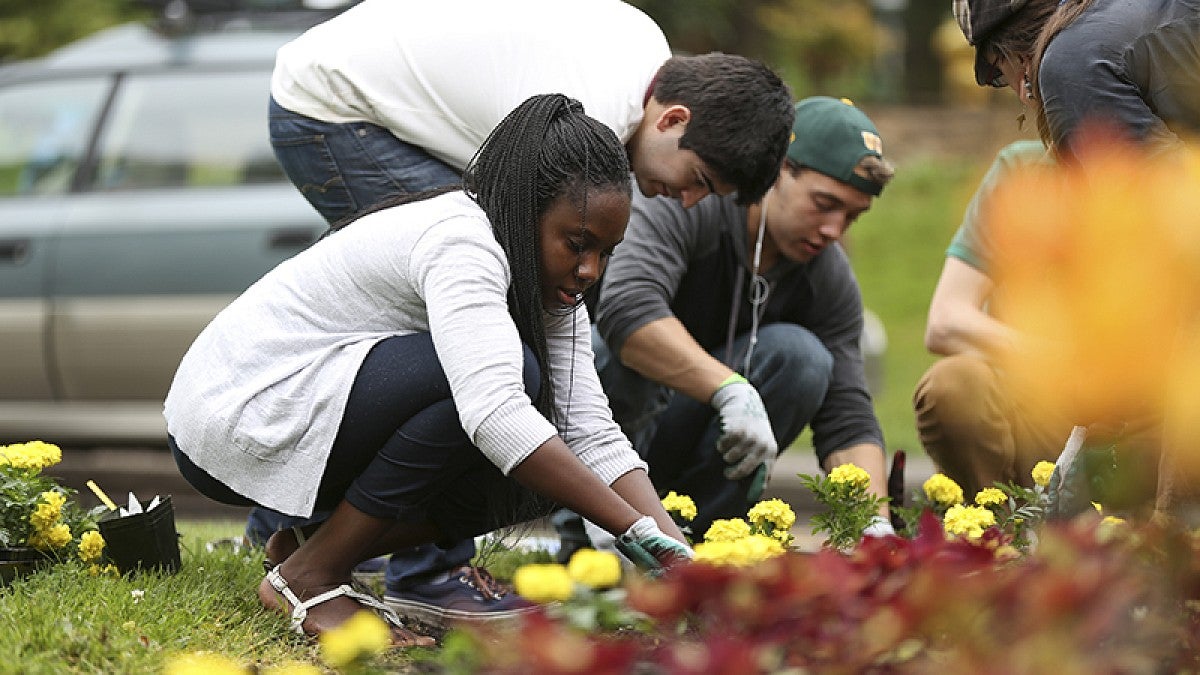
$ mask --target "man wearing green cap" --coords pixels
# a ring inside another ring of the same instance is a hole
[[[732,197],[710,196],[688,210],[672,199],[635,197],[625,239],[610,262],[597,303],[596,363],[616,418],[648,463],[656,487],[692,496],[700,511],[691,526],[699,539],[714,519],[744,517],[748,507],[758,501],[777,455],[811,423],[817,456],[826,471],[849,461],[871,473],[871,493],[886,495],[883,440],[867,387],[859,341],[864,322],[860,292],[839,240],[854,220],[867,210],[893,174],[874,124],[848,101],[816,96],[797,103],[793,137],[777,181],[760,203],[740,207]],[[867,534],[891,533],[884,512]]]

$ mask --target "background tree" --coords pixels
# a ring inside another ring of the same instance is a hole
[[[38,56],[44,54],[57,47],[106,27],[146,15],[145,8],[128,0],[0,0],[0,61]]]

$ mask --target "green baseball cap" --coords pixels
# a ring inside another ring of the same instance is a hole
[[[791,143],[787,150],[787,158],[797,165],[807,167],[848,184],[869,195],[878,196],[882,191],[883,185],[860,176],[853,170],[865,155],[883,158],[883,143],[873,122],[849,100],[822,96],[813,96],[802,100],[795,105],[796,112]]]

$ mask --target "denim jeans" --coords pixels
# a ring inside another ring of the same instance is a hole
[[[294,185],[330,224],[351,216],[385,199],[460,183],[460,173],[421,148],[402,141],[385,128],[365,122],[328,123],[286,110],[272,98],[269,102],[269,128],[271,143],[277,159]],[[423,578],[469,563],[475,552],[474,541],[467,539],[446,548],[430,545],[395,553],[391,558],[386,573],[388,588],[394,590],[416,583]],[[262,509],[253,509],[247,522],[246,535],[253,541],[265,540],[275,530],[311,523],[309,519],[294,519]]]
[[[460,172],[418,147],[400,140],[384,127],[365,122],[328,123],[285,110],[272,98],[269,103],[269,129],[271,145],[278,160],[290,180],[329,223],[351,216],[385,199],[460,183]]]
[[[428,333],[422,333],[384,339],[368,353],[351,389],[344,414],[318,494],[317,509],[329,510],[344,498],[362,512],[377,517],[433,523],[450,538],[440,546],[423,546],[393,555],[388,567],[389,587],[403,588],[405,578],[436,573],[469,561],[474,553],[473,536],[541,514],[531,512],[542,504],[507,477],[472,445],[462,428],[450,391]],[[258,506],[249,517],[246,530],[253,541],[264,541],[275,530],[322,520],[320,513],[309,519],[291,518]],[[231,502],[228,489],[176,452],[181,471],[196,488],[215,499]],[[536,359],[527,347],[524,377],[527,390],[535,399],[539,380]]]
[[[700,538],[715,519],[744,517],[749,506],[748,495],[754,475],[735,481],[724,477],[725,463],[715,446],[721,430],[719,414],[706,402],[699,402],[646,379],[619,362],[593,330],[593,342],[597,369],[616,419],[650,468],[650,478],[659,491],[672,490],[693,497],[699,510],[691,525],[694,537]],[[763,399],[780,452],[788,447],[817,413],[829,387],[833,365],[832,355],[815,335],[796,324],[778,323],[761,327],[749,372],[743,373]],[[747,333],[734,340],[734,363],[739,365],[750,340]],[[723,361],[724,344],[711,354]]]

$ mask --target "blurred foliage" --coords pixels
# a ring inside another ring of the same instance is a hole
[[[683,6],[673,0],[630,0],[661,24],[675,50],[688,53],[724,52],[741,54],[762,60],[778,70],[793,88],[798,98],[817,93],[870,99],[872,69],[880,50],[890,46],[873,20],[869,0],[845,0],[835,3],[822,0],[694,0]]]
[[[0,61],[40,56],[59,46],[109,26],[147,15],[147,10],[129,0],[38,0],[34,3],[27,0],[0,0]]]
[[[863,101],[887,100],[906,92],[928,101],[930,90],[940,90],[938,59],[929,45],[933,28],[949,11],[949,2],[932,9],[927,3],[909,0],[903,27],[914,39],[905,40],[897,25],[890,31],[876,17],[870,0],[692,0],[684,4],[673,0],[628,0],[659,22],[675,50],[687,53],[726,52],[746,55],[766,62],[782,74],[798,98],[814,94],[844,96]],[[145,0],[0,0],[0,61],[37,56],[110,25],[150,16]],[[913,86],[896,81],[905,70]],[[264,0],[247,0],[249,4],[264,4]],[[267,6],[279,0],[265,0]],[[898,68],[899,60],[908,65]]]

